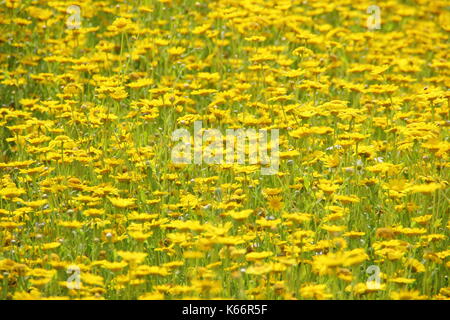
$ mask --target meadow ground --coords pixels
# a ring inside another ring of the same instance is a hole
[[[449,201],[450,2],[445,0],[336,1],[258,0],[58,1],[2,0],[0,10],[0,299],[388,299],[450,299]],[[195,123],[203,125],[200,135],[213,128],[225,135],[226,129],[265,130],[272,135],[264,147],[256,137],[239,150],[248,156],[245,162],[223,161],[229,150],[222,137],[196,140]],[[175,149],[203,156],[201,160],[182,164],[173,157]],[[276,169],[267,174],[260,150],[266,150]],[[188,133],[181,142],[173,138],[175,132]]]

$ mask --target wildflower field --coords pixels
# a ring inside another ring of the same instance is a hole
[[[441,299],[450,299],[449,197],[450,59],[450,0],[278,0],[144,0],[62,1],[0,0],[0,299]],[[235,136],[245,161],[229,150],[224,133],[232,129],[260,132],[252,137]],[[276,165],[268,172],[258,142],[262,132],[267,132],[266,156]],[[201,135],[211,129],[222,132],[224,137],[209,138]],[[175,161],[174,150],[187,157],[187,161]],[[183,139],[175,140],[174,132],[184,133]],[[194,124],[203,126],[196,135]]]

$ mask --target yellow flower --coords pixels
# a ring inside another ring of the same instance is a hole
[[[243,210],[238,212],[232,211],[229,215],[234,219],[239,221],[247,219],[253,212],[253,209],[246,209],[248,210]]]
[[[423,300],[427,299],[427,296],[423,295],[420,295],[420,294],[418,290],[399,290],[401,291],[391,293],[391,298],[395,300]]]
[[[84,215],[91,217],[98,217],[104,215],[105,212],[104,209],[99,209],[91,208],[93,209],[88,209],[84,211],[83,212]]]
[[[153,275],[166,276],[170,275],[170,272],[164,267],[155,266],[141,265],[134,270],[133,273],[134,276],[140,276]]]
[[[12,187],[8,187],[0,190],[0,196],[1,196],[6,199],[11,199],[19,196],[23,194],[25,194],[25,190],[21,188]]]
[[[49,250],[57,248],[62,245],[61,244],[60,242],[51,242],[49,243],[45,243],[42,247],[43,250]]]
[[[113,98],[115,100],[122,100],[128,97],[128,93],[121,87],[115,89],[109,94],[111,98]]]
[[[138,297],[138,300],[163,300],[165,295],[159,292],[148,292]]]
[[[271,209],[275,211],[279,211],[283,209],[284,206],[283,199],[281,196],[270,196],[272,197],[268,197],[268,207]]]
[[[128,263],[124,261],[118,262],[111,262],[105,261],[101,263],[102,267],[111,271],[116,272],[121,270],[127,266],[128,264]]]
[[[120,208],[131,208],[135,207],[135,203],[136,199],[132,198],[108,198],[111,202],[113,206]]]
[[[30,292],[24,291],[16,291],[13,296],[13,299],[16,300],[39,300],[41,297],[41,293],[35,288],[33,288]]]
[[[321,228],[331,233],[337,233],[342,232],[346,230],[346,226],[328,225],[323,225]]]
[[[84,223],[85,222],[75,221],[59,221],[58,224],[60,226],[72,229],[79,229],[83,227]]]
[[[124,31],[129,27],[132,25],[132,21],[129,19],[122,17],[118,17],[120,18],[115,19],[112,25],[114,27],[119,31]]]
[[[437,190],[442,189],[442,185],[438,183],[429,183],[431,184],[426,184],[414,185],[408,188],[408,191],[412,193],[418,193],[429,194],[434,192]]]
[[[417,279],[412,279],[401,277],[395,277],[397,278],[393,278],[389,279],[389,282],[392,282],[400,284],[410,284],[415,282],[416,280]]]
[[[246,269],[245,273],[247,274],[254,275],[261,275],[269,273],[273,270],[272,264],[268,263],[269,264],[261,264],[250,266]]]
[[[186,51],[186,49],[182,47],[173,47],[168,49],[168,53],[172,56],[178,56],[182,54]]]
[[[316,299],[321,300],[330,299],[334,296],[333,295],[329,293],[327,293],[327,286],[324,284],[320,284],[316,285],[308,285],[304,286],[300,289],[300,293],[303,298],[308,299]]]
[[[146,78],[141,78],[143,79],[139,79],[136,81],[132,82],[126,85],[129,87],[135,89],[144,87],[152,85],[154,81],[152,80],[154,79]]]
[[[150,232],[145,233],[141,231],[132,231],[128,234],[134,239],[140,241],[144,241],[148,238],[154,233]]]
[[[256,261],[264,259],[269,257],[273,255],[273,252],[269,251],[265,251],[261,252],[253,252],[246,254],[245,258],[246,258],[247,261]]]

